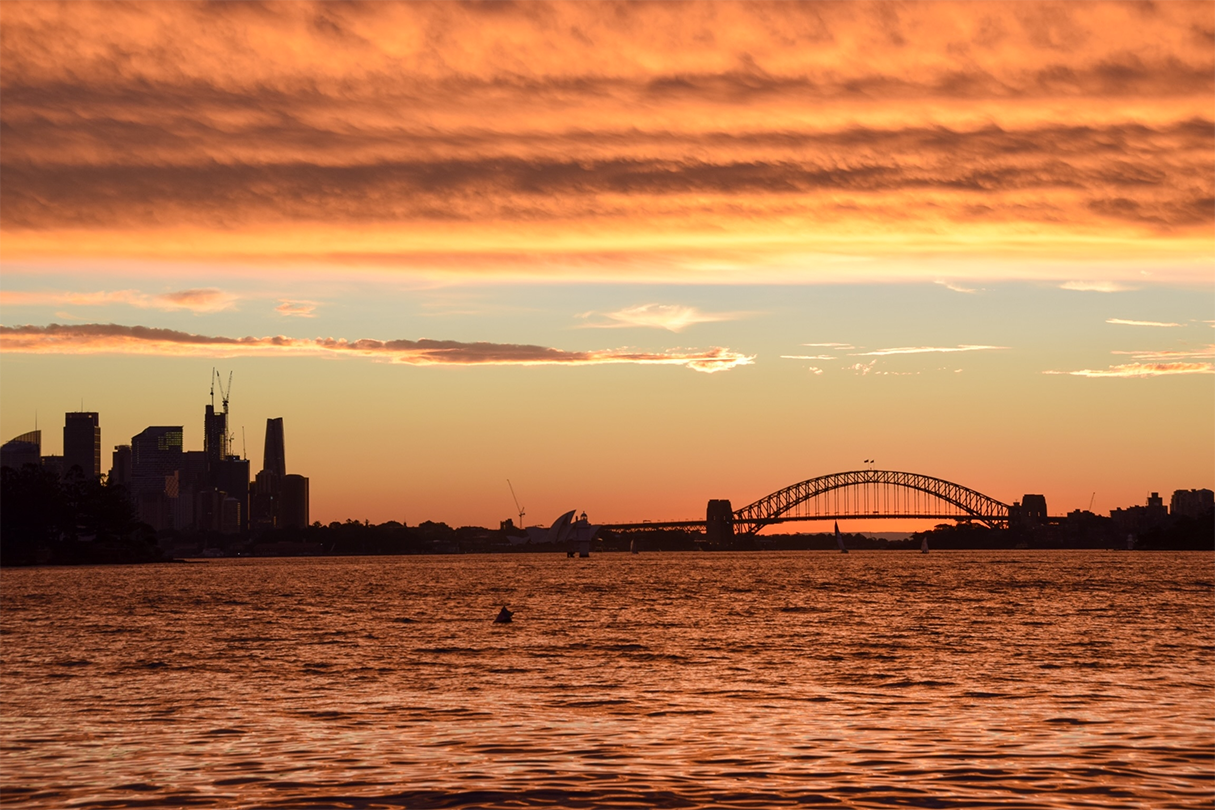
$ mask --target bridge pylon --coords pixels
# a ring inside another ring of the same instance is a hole
[[[727,547],[733,544],[735,534],[734,527],[734,514],[732,508],[731,501],[727,499],[712,499],[708,501],[706,512],[706,542],[711,545],[722,547]]]

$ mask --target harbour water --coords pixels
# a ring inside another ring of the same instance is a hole
[[[0,775],[4,808],[397,808],[656,807],[1211,808],[1215,784],[1215,558],[1207,552],[863,552],[602,554],[585,559],[533,555],[227,560],[131,567],[6,569],[0,578]],[[515,611],[512,624],[491,623],[503,604]]]

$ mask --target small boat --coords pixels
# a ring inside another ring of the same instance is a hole
[[[926,535],[922,540],[920,550],[921,554],[925,554],[929,553],[929,550]]]
[[[837,545],[841,553],[848,554],[848,550],[844,544],[838,525],[838,521],[836,521],[834,525],[834,529]]]
[[[506,606],[502,606],[501,610],[493,622],[494,624],[503,623],[512,623],[513,612],[509,610]]]

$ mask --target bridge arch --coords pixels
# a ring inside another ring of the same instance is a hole
[[[783,521],[842,518],[918,518],[973,519],[992,527],[1008,524],[1010,506],[977,491],[939,478],[915,473],[867,469],[829,474],[806,480],[781,489],[733,512],[734,534],[753,535],[766,526]]]

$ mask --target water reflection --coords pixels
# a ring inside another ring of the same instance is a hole
[[[602,555],[588,560],[517,556],[215,561],[150,567],[5,570],[1,594],[4,649],[0,763],[5,807],[527,807],[713,807],[846,806],[1000,807],[1209,806],[1212,759],[1212,561],[1206,553],[1016,552],[713,554]],[[512,624],[492,623],[503,603],[515,612]]]

